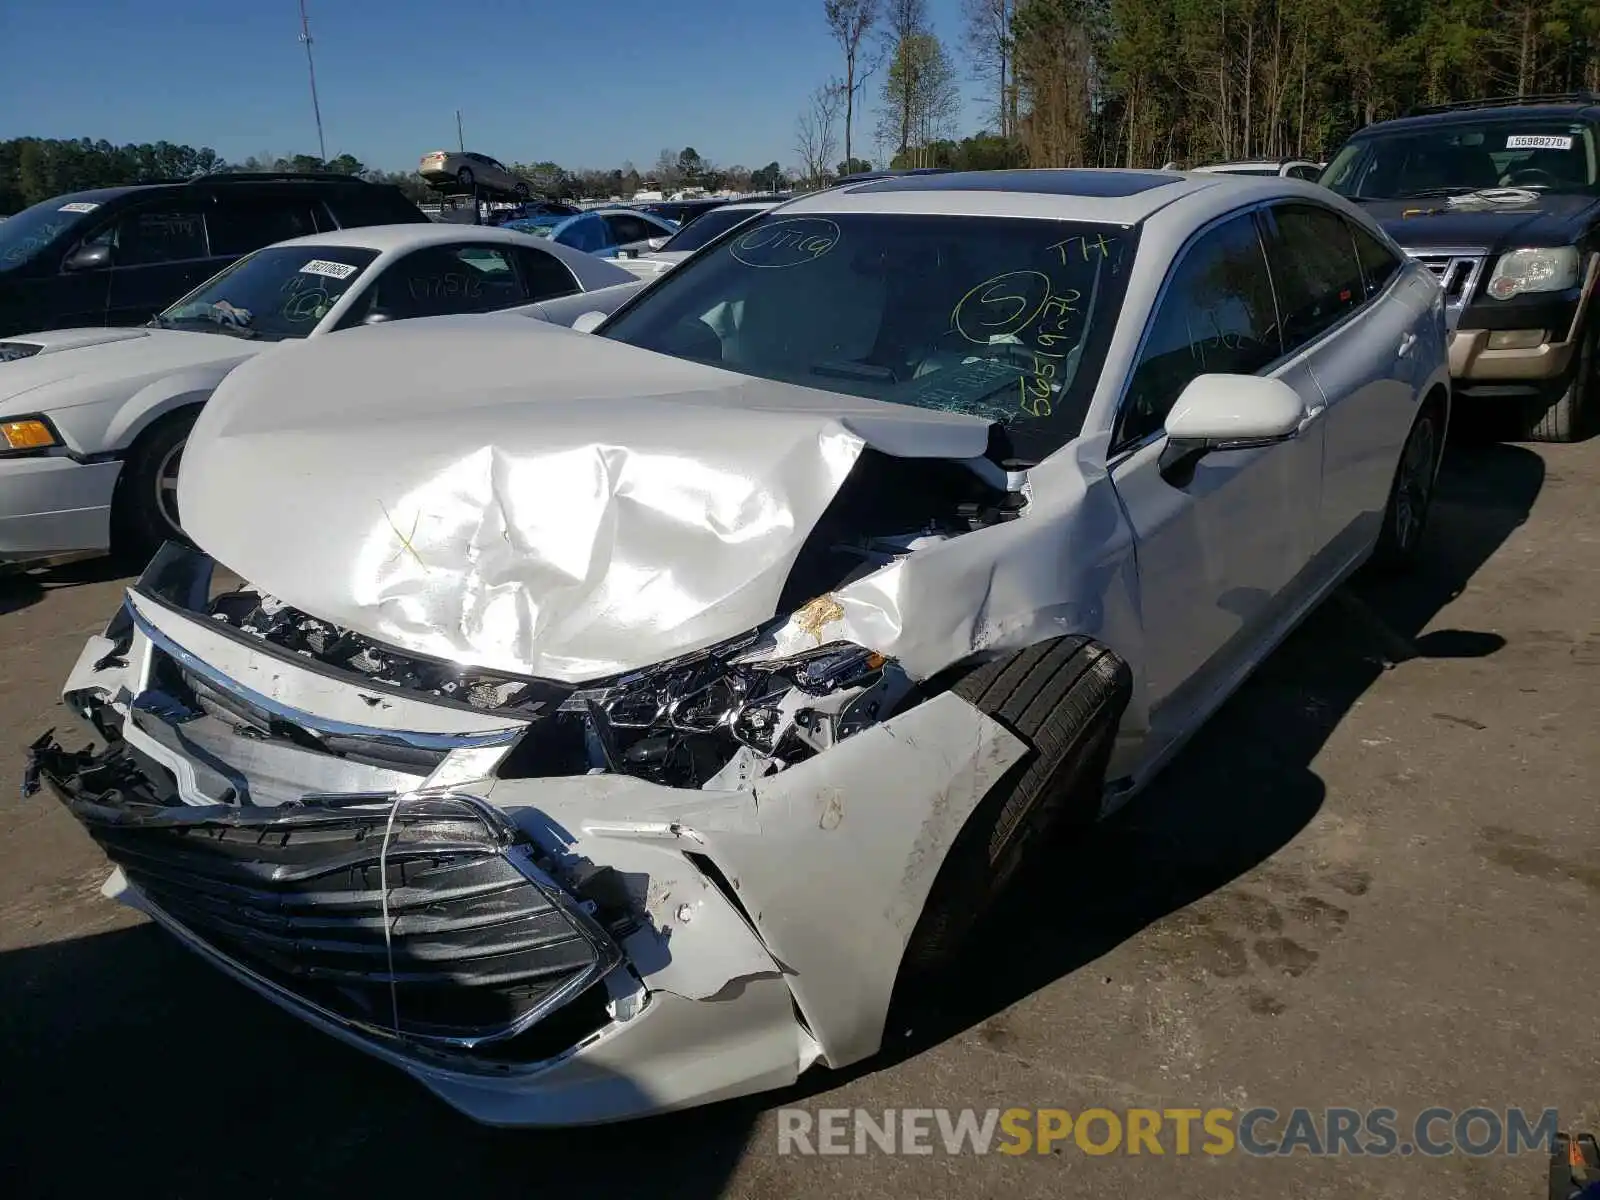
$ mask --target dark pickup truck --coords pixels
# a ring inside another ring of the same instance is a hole
[[[1600,331],[1600,307],[1593,301],[1600,272],[1600,95],[1572,94],[1477,101],[1415,111],[1406,117],[1370,125],[1352,136],[1329,163],[1320,182],[1364,206],[1412,257],[1430,267],[1442,285],[1450,334],[1450,364],[1456,400],[1513,408],[1531,441],[1580,440],[1595,414],[1595,343]]]

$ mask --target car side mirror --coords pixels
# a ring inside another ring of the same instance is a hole
[[[575,331],[582,333],[590,333],[606,320],[607,313],[592,310],[581,314],[573,321],[570,327]]]
[[[1200,459],[1213,452],[1261,447],[1285,441],[1296,436],[1307,412],[1297,391],[1279,380],[1250,375],[1205,374],[1192,379],[1179,396],[1164,424],[1168,442],[1161,458],[1161,474],[1176,487],[1186,485]]]
[[[81,245],[67,257],[63,264],[63,270],[70,272],[77,272],[106,269],[113,265],[113,255],[110,247],[103,244]]]

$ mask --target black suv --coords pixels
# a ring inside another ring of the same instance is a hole
[[[274,175],[224,174],[182,182],[131,185],[66,194],[35,205],[0,223],[0,335],[81,326],[138,325],[246,253],[285,239],[344,227],[423,222],[428,218],[396,188],[339,175]]]
[[[1442,285],[1450,334],[1450,366],[1457,398],[1516,408],[1526,436],[1537,441],[1573,441],[1582,437],[1595,405],[1595,342],[1600,333],[1600,307],[1593,301],[1600,270],[1600,96],[1584,93],[1476,101],[1426,109],[1361,129],[1332,158],[1320,182],[1366,208],[1410,255],[1430,267]]]

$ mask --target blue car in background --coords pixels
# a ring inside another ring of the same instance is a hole
[[[617,257],[621,252],[640,253],[656,249],[678,230],[677,224],[633,209],[606,208],[592,210],[568,217],[542,216],[506,222],[503,227],[545,238],[578,250],[604,257]]]

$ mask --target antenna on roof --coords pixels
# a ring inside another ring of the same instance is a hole
[[[311,96],[318,135],[320,161],[325,165],[327,161],[326,151],[316,85],[312,48],[313,39],[310,34],[305,0],[299,0],[302,29],[299,40],[305,45]]]

